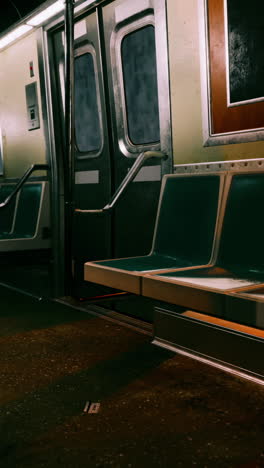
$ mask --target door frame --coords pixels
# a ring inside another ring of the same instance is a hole
[[[64,231],[65,227],[64,186],[63,155],[63,147],[60,134],[60,124],[57,117],[59,110],[58,105],[54,99],[55,73],[52,54],[48,54],[51,48],[52,34],[63,25],[64,15],[62,14],[39,30],[37,41],[38,51],[41,95],[43,106],[44,128],[47,152],[47,160],[50,166],[51,206],[52,237],[53,255],[53,297],[67,296],[65,272],[65,246]],[[156,54],[159,65],[157,69],[160,122],[160,145],[162,149],[169,157],[161,162],[161,176],[172,172],[173,165],[172,152],[171,109],[170,101],[169,76],[167,14],[167,7],[166,0],[153,0],[155,7],[155,22]],[[91,9],[113,2],[108,0],[86,0],[74,8],[74,16],[75,22],[85,18]]]

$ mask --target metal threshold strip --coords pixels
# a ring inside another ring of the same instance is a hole
[[[152,324],[148,323],[127,315],[117,312],[114,310],[103,307],[96,304],[90,303],[80,303],[72,297],[62,297],[64,298],[54,299],[55,301],[63,304],[75,309],[89,314],[93,316],[107,320],[115,323],[132,329],[143,334],[151,336],[153,335]]]

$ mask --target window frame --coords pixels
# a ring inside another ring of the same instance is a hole
[[[76,138],[76,135],[74,135],[75,151],[75,158],[78,160],[89,159],[98,157],[101,155],[104,144],[104,136],[102,118],[102,107],[99,88],[99,84],[98,69],[96,61],[96,52],[94,48],[91,44],[87,44],[87,45],[79,47],[75,49],[74,58],[74,64],[76,58],[89,53],[92,57],[94,67],[95,81],[97,99],[98,113],[99,122],[100,130],[100,146],[98,150],[82,152],[78,149]]]
[[[117,124],[118,142],[121,153],[126,157],[130,158],[137,157],[139,152],[150,150],[160,150],[160,141],[158,142],[145,144],[134,144],[130,139],[128,129],[128,123],[126,102],[124,82],[122,59],[122,42],[125,37],[131,33],[148,26],[153,26],[155,33],[156,57],[156,64],[157,62],[157,42],[155,22],[153,14],[149,14],[128,24],[123,25],[113,32],[111,40],[111,52],[112,72],[114,95],[116,119]],[[160,131],[161,133],[160,113],[159,111],[159,119]],[[159,88],[157,83],[157,92],[159,93]],[[158,83],[158,70],[157,72],[157,81]]]
[[[250,142],[264,140],[264,125],[260,127],[241,129],[221,129],[217,132],[214,131],[212,122],[213,120],[213,93],[211,79],[210,33],[209,22],[209,3],[213,0],[199,0],[198,7],[199,23],[200,57],[202,112],[203,134],[203,142],[204,146],[211,146],[236,143]],[[248,106],[264,105],[263,101],[255,101],[247,103],[242,103],[228,105],[228,91],[227,76],[228,66],[226,41],[227,39],[226,22],[225,18],[226,0],[218,0],[223,4],[222,19],[220,26],[222,30],[222,39],[224,36],[225,46],[221,52],[224,56],[224,66],[222,72],[223,81],[220,92],[223,98],[224,94],[224,101],[227,112],[234,113],[247,112]]]

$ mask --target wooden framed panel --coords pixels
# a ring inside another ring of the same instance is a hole
[[[211,106],[210,113],[210,130],[212,135],[227,133],[257,130],[264,128],[264,60],[262,50],[262,46],[264,34],[264,5],[257,0],[249,3],[243,0],[207,0],[208,44],[209,73]]]

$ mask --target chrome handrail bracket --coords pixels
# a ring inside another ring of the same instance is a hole
[[[141,153],[137,158],[125,177],[110,200],[103,208],[99,209],[87,210],[79,209],[75,209],[75,212],[82,213],[103,213],[112,210],[122,195],[126,190],[129,185],[135,178],[141,168],[147,160],[152,159],[158,159],[162,160],[167,158],[167,155],[160,151],[147,151]]]

